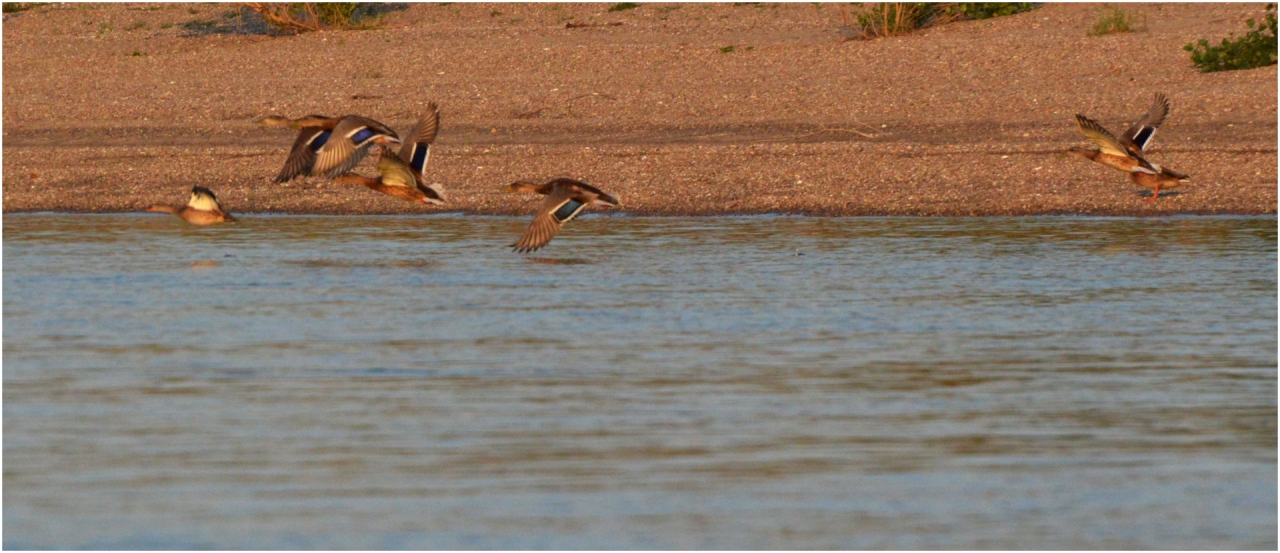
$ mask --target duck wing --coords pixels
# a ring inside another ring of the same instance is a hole
[[[579,197],[570,190],[563,187],[557,187],[542,203],[532,223],[520,239],[512,246],[516,252],[523,253],[537,250],[549,243],[560,230],[564,224],[571,220],[585,208],[589,202]]]
[[[1168,114],[1170,107],[1168,99],[1162,93],[1157,93],[1151,106],[1146,114],[1123,133],[1119,139],[1119,143],[1129,151],[1139,153],[1143,151],[1154,135],[1157,128],[1161,125]]]
[[[1099,146],[1103,153],[1127,157],[1131,155],[1118,141],[1114,135],[1095,121],[1085,116],[1077,114],[1076,116],[1078,125],[1084,136]]]
[[[412,189],[417,187],[417,180],[412,169],[403,161],[387,148],[383,146],[381,156],[378,163],[378,169],[384,185]]]
[[[399,193],[392,194],[413,201],[423,201],[437,205],[444,204],[444,198],[440,191],[430,186],[424,186],[421,182],[421,176],[387,147],[383,146],[378,165],[382,185],[389,188],[400,189]]]
[[[401,147],[399,154],[400,159],[420,173],[424,172],[429,155],[429,150],[435,139],[439,128],[439,115],[437,105],[433,102],[428,105],[428,113],[413,128]]]
[[[328,141],[330,134],[321,127],[304,127],[300,132],[282,169],[272,182],[277,183],[286,182],[298,176],[311,174],[317,158],[316,151]]]
[[[388,136],[392,138],[398,138],[394,131],[374,120],[358,116],[345,116],[334,128],[328,140],[317,152],[317,157],[312,174],[324,174],[332,178],[351,171],[361,162],[379,136]]]

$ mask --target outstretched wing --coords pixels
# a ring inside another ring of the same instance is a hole
[[[1120,145],[1115,136],[1095,121],[1082,115],[1077,114],[1076,116],[1079,128],[1085,136],[1099,146],[1102,152],[1105,153],[1120,156],[1130,156],[1130,154],[1125,148]]]
[[[304,127],[295,141],[283,168],[273,182],[280,183],[288,181],[298,176],[310,174],[316,162],[316,149],[324,145],[330,137],[329,132],[319,127]]]
[[[371,147],[375,138],[382,136],[396,137],[395,132],[378,122],[361,116],[346,116],[335,126],[329,139],[317,153],[317,158],[312,174],[326,174],[332,178],[351,171],[360,163]]]
[[[413,128],[401,147],[399,154],[399,158],[419,173],[424,172],[430,149],[436,137],[439,127],[439,115],[437,105],[433,102],[428,105],[428,113]]]
[[[377,169],[382,176],[382,183],[387,186],[393,186],[413,189],[417,187],[417,180],[411,168],[389,149],[383,146]]]
[[[428,203],[440,205],[445,203],[442,191],[434,186],[423,186],[420,173],[416,172],[387,147],[383,145],[378,165],[382,185],[389,187],[396,187],[404,190],[399,194],[393,194],[403,198],[415,201],[424,200]]]
[[[1170,109],[1170,105],[1166,97],[1160,93],[1156,93],[1153,103],[1146,114],[1123,133],[1119,139],[1119,143],[1128,150],[1135,153],[1139,153],[1143,151],[1154,135],[1158,127],[1162,124]]]
[[[516,252],[523,253],[537,250],[550,242],[565,224],[572,219],[586,207],[586,203],[574,200],[571,192],[563,188],[558,188],[546,197],[533,221],[522,237],[512,246]]]

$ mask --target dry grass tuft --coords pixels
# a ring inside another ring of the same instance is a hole
[[[1123,33],[1134,32],[1144,30],[1144,27],[1138,25],[1129,13],[1119,8],[1110,8],[1101,15],[1099,19],[1088,33],[1089,36],[1100,36],[1118,33]]]
[[[360,7],[359,3],[335,3],[331,2],[321,3],[258,3],[243,3],[240,5],[258,14],[264,22],[280,31],[296,33],[318,31],[325,27],[338,28],[351,28],[356,26],[354,19],[355,12]]]

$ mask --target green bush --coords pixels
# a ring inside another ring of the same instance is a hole
[[[615,12],[633,9],[638,8],[639,4],[631,2],[621,2],[623,3],[618,3],[612,6],[608,9],[608,12]]]
[[[1185,45],[1183,49],[1191,53],[1191,61],[1203,72],[1246,69],[1268,66],[1277,63],[1277,18],[1275,13],[1276,5],[1268,3],[1263,23],[1259,24],[1253,19],[1246,21],[1250,31],[1236,40],[1223,39],[1219,46],[1211,46],[1206,39]]]

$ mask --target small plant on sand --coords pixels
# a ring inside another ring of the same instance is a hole
[[[1110,8],[1101,15],[1099,19],[1088,33],[1089,36],[1100,36],[1118,33],[1126,33],[1140,30],[1129,14],[1123,10],[1118,8]]]
[[[720,53],[725,54],[734,52],[736,49],[734,45],[730,45],[725,47],[719,48]]]
[[[624,2],[615,4],[608,9],[609,12],[616,12],[634,9],[639,7],[639,3],[627,2]]]
[[[1191,52],[1191,61],[1203,72],[1257,68],[1277,64],[1277,29],[1276,4],[1267,4],[1263,23],[1259,23],[1252,19],[1247,20],[1247,25],[1250,31],[1239,38],[1232,39],[1223,39],[1220,45],[1212,47],[1206,39],[1184,45],[1184,50]]]
[[[144,29],[148,28],[147,22],[137,21],[125,27],[125,30],[131,31],[140,29]]]
[[[869,38],[900,35],[911,32],[926,25],[936,15],[933,3],[898,3],[882,2],[874,4],[870,9],[864,9],[850,16],[848,12],[844,12],[846,26],[851,28],[854,35],[860,35],[860,38]]]
[[[215,21],[209,20],[196,19],[196,20],[189,21],[182,24],[183,27],[188,30],[197,32],[202,31],[206,31],[212,29],[217,25]]]
[[[28,10],[48,4],[44,2],[2,2],[2,9],[3,13],[14,13]]]
[[[1035,6],[1031,3],[956,3],[951,6],[950,10],[963,16],[963,18],[979,20],[1012,15],[1032,10]]]
[[[969,19],[985,19],[1016,14],[1034,9],[1033,3],[883,3],[864,4],[862,9],[854,14],[844,7],[841,11],[844,24],[838,30],[848,39],[865,39],[906,34],[928,26]]]
[[[356,12],[361,6],[359,2],[343,3],[329,2],[331,3],[244,3],[240,5],[257,13],[266,24],[282,32],[300,32],[317,31],[326,27],[343,29],[358,28],[362,26],[356,22]]]

